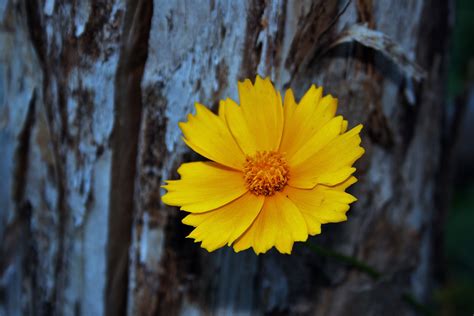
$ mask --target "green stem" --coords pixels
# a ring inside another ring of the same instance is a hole
[[[374,279],[377,279],[383,275],[372,267],[363,262],[358,260],[351,256],[347,256],[331,250],[326,249],[320,246],[310,243],[304,243],[305,246],[317,253],[323,256],[333,258],[341,262],[349,265],[361,271],[366,273]]]
[[[367,274],[376,280],[382,276],[382,274],[374,268],[363,262],[358,260],[354,257],[345,255],[339,253],[322,247],[311,243],[305,243],[303,244],[316,253],[320,255],[338,260],[338,261],[349,265]],[[428,306],[424,305],[417,300],[412,294],[407,292],[402,294],[402,300],[411,306],[420,314],[429,316],[433,315],[432,311],[430,310]]]
[[[409,305],[413,307],[416,312],[422,315],[430,316],[434,314],[433,313],[428,306],[425,305],[421,303],[410,293],[405,293],[403,294],[402,295],[402,300],[409,304]]]

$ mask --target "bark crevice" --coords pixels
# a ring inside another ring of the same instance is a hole
[[[109,224],[107,254],[107,277],[105,310],[107,315],[124,315],[126,311],[126,304],[128,281],[129,248],[131,240],[131,230],[132,226],[138,142],[142,112],[141,87],[140,87],[148,51],[148,41],[151,24],[152,8],[152,1],[144,0],[142,1],[128,1],[126,9],[121,50],[115,80],[115,114],[116,118],[111,140],[112,158]]]

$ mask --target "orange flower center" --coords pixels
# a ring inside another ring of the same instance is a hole
[[[246,183],[249,190],[256,195],[272,196],[274,193],[283,189],[289,180],[289,170],[288,165],[284,157],[281,153],[270,151],[261,151],[252,156],[247,156],[246,159],[243,170]]]

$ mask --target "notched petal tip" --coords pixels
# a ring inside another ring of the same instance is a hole
[[[267,251],[262,251],[256,250],[253,246],[252,248],[253,252],[258,256],[261,254],[266,252]]]
[[[288,96],[292,100],[294,101],[295,100],[294,95],[294,93],[291,88],[287,88],[289,89],[286,89],[285,94],[285,99]]]
[[[215,252],[213,251],[217,250],[217,248],[211,247],[202,246],[202,245],[201,243],[201,248],[204,248],[208,253]]]
[[[202,104],[197,102],[195,102],[194,106],[195,104],[196,113],[195,117],[202,115],[210,114],[214,114],[209,108]]]
[[[349,132],[355,131],[353,132],[355,133],[360,133],[362,130],[364,126],[362,125],[364,124],[359,123],[361,124],[359,124],[352,128]]]
[[[291,255],[292,251],[292,249],[287,251],[287,250],[282,251],[282,250],[277,249],[281,254],[286,255]]]
[[[255,80],[255,84],[258,82],[262,82],[266,80],[268,77],[263,78],[263,77],[257,74]]]
[[[193,222],[192,221],[189,217],[189,215],[185,217],[181,220],[181,223],[191,226],[194,226],[190,224]],[[187,239],[190,235],[187,235],[189,236],[186,236]]]
[[[253,87],[259,82],[259,84],[271,84],[272,88],[274,86],[272,81],[269,76],[262,76],[258,74],[256,74],[255,78],[253,81],[249,78],[246,78],[241,81],[239,80],[237,83],[238,87],[241,85],[249,85]]]
[[[314,84],[313,83],[308,91],[311,90],[315,90],[314,93],[316,93],[322,97],[323,93],[323,89],[324,90],[322,86],[318,86]]]
[[[250,79],[246,78],[242,81],[238,81],[237,83],[238,87],[239,90],[242,87],[250,85],[252,88],[253,86],[253,85]]]
[[[182,164],[178,167],[177,172],[181,177],[185,171],[185,170],[189,164],[193,164],[194,163],[189,163],[187,164]],[[183,136],[183,141],[188,141],[184,138]],[[174,181],[172,180],[167,180],[170,181]]]
[[[260,74],[256,74],[255,81],[255,82],[260,81],[270,81],[268,76],[261,76]]]
[[[164,204],[169,205],[173,205],[171,204],[170,203],[169,196],[169,192],[165,193],[165,194],[161,196],[161,200]]]

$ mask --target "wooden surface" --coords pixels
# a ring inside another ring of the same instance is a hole
[[[247,314],[348,315],[405,315],[415,312],[405,298],[407,293],[423,304],[429,301],[434,282],[440,229],[448,156],[445,144],[446,109],[444,99],[451,2],[443,0],[420,1],[370,0],[338,1],[81,1],[21,1],[5,0],[0,3],[0,177],[0,315],[243,315]],[[368,263],[383,275],[378,279],[297,244],[291,257],[272,252],[257,257],[250,251],[237,254],[226,248],[209,254],[185,237],[191,229],[179,223],[183,216],[177,209],[163,206],[160,201],[162,180],[177,177],[176,169],[181,162],[197,158],[183,144],[178,126],[197,100],[215,110],[219,99],[229,97],[237,100],[237,81],[257,75],[269,76],[279,89],[293,88],[298,99],[314,82],[339,99],[339,111],[353,124],[364,123],[363,144],[367,152],[357,165],[359,181],[352,192],[360,200],[352,206],[346,223],[323,226],[323,234],[309,241]],[[388,54],[351,41],[331,47],[346,28],[357,23],[380,32],[399,45],[405,58],[418,64],[427,74],[421,81],[410,78]]]

